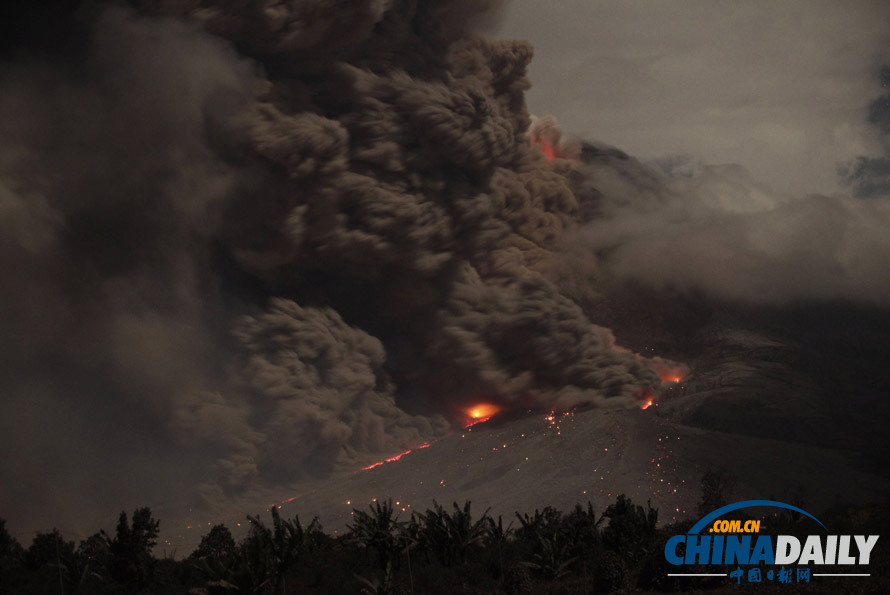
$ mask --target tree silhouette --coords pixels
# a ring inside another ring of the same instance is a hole
[[[568,514],[563,517],[559,532],[569,545],[568,553],[570,557],[578,558],[584,566],[590,567],[600,557],[602,548],[602,539],[599,528],[605,517],[597,518],[592,505],[589,501],[585,509],[579,504]]]
[[[658,513],[657,509],[651,508],[651,503],[647,503],[645,511],[642,506],[634,505],[631,499],[622,494],[617,497],[616,503],[607,507],[602,515],[610,521],[602,533],[603,542],[608,548],[630,560],[635,560],[645,556],[650,549],[655,536]]]
[[[6,528],[6,520],[0,517],[0,570],[12,567],[17,566],[21,563],[24,553],[22,546],[9,533]]]
[[[522,563],[548,581],[555,581],[569,573],[571,566],[578,558],[569,555],[569,549],[570,543],[560,539],[558,532],[548,536],[538,533],[537,538],[540,544],[540,551],[532,554],[532,560]]]
[[[219,524],[212,527],[209,533],[203,536],[199,545],[196,549],[189,557],[190,559],[209,558],[218,560],[234,557],[236,548],[235,542],[230,530],[223,524]]]
[[[258,547],[260,551],[265,552],[269,560],[269,582],[284,592],[286,588],[285,579],[285,574],[297,561],[304,548],[306,533],[297,516],[292,520],[282,520],[276,506],[271,507],[272,529],[265,526],[258,516],[254,517],[248,515],[248,519],[252,524],[252,533],[253,547]],[[309,526],[317,530],[318,524],[317,517]]]
[[[33,539],[31,545],[25,553],[25,566],[32,570],[38,570],[45,567],[51,567],[58,580],[59,590],[62,593],[73,590],[72,587],[79,584],[83,577],[84,564],[79,561],[75,551],[75,545],[73,541],[65,541],[58,529],[54,529],[50,532],[38,532]]]
[[[498,556],[498,577],[504,578],[503,550],[505,545],[507,544],[513,533],[512,527],[512,523],[504,529],[502,517],[499,515],[496,524],[493,518],[487,517],[488,525],[485,530],[484,541],[485,548],[496,548]]]
[[[74,555],[75,547],[74,542],[64,540],[58,529],[53,529],[51,532],[45,533],[38,532],[35,536],[31,545],[25,553],[25,562],[28,567],[32,569],[37,569],[45,565],[54,564],[59,565],[61,557],[70,557]]]
[[[137,509],[133,512],[131,525],[124,510],[120,514],[114,538],[102,532],[110,553],[110,571],[112,578],[123,584],[140,589],[149,584],[153,577],[155,562],[151,552],[159,531],[159,521],[152,518],[150,509],[146,507]]]
[[[450,566],[456,563],[466,563],[468,552],[482,542],[490,525],[490,519],[487,514],[487,509],[475,523],[472,518],[470,501],[466,501],[462,508],[454,501],[453,506],[453,511],[450,515],[444,512],[443,508],[434,501],[434,510],[427,513],[424,525],[424,533],[431,536],[428,540],[429,545],[434,548],[445,566]]]
[[[8,575],[22,564],[24,557],[24,550],[20,544],[7,532],[5,519],[0,518],[0,592],[7,592]],[[13,592],[9,588],[8,592]]]
[[[516,518],[520,521],[520,527],[516,530],[517,537],[520,541],[537,542],[537,534],[551,535],[557,532],[562,521],[562,512],[552,507],[548,506],[540,510],[536,509],[533,515],[526,513],[521,514],[518,512],[515,513]]]
[[[359,510],[353,510],[353,522],[347,526],[349,533],[349,541],[377,553],[378,564],[381,570],[386,571],[388,565],[392,565],[399,551],[408,544],[402,540],[403,526],[397,521],[398,515],[393,516],[395,512],[391,499],[384,502],[376,501],[370,508],[370,514]]]

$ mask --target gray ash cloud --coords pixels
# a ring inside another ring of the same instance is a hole
[[[82,13],[88,35],[76,57],[18,54],[2,63],[0,111],[0,257],[3,261],[2,352],[10,370],[2,382],[3,447],[23,452],[25,464],[5,460],[2,475],[14,484],[30,465],[46,473],[21,483],[10,499],[22,505],[34,491],[81,490],[75,501],[104,505],[101,486],[113,474],[124,487],[155,498],[201,495],[206,505],[276,496],[298,479],[325,477],[446,434],[456,421],[455,411],[478,399],[551,408],[587,404],[629,407],[661,384],[651,362],[615,348],[611,333],[595,325],[552,276],[554,248],[581,220],[567,165],[550,163],[529,145],[525,71],[532,49],[524,43],[486,41],[469,33],[473,19],[486,18],[497,3],[404,0],[348,2],[306,0],[292,3],[148,2],[137,10],[101,7]]]

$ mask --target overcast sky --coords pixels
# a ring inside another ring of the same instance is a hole
[[[534,86],[526,96],[532,114],[554,114],[569,132],[613,144],[642,159],[689,153],[710,163],[740,163],[779,192],[800,193],[837,191],[836,164],[861,154],[874,155],[881,152],[876,133],[866,120],[868,105],[881,91],[876,70],[887,61],[890,2],[784,1],[721,2],[709,0],[646,1],[636,0],[562,0],[544,5],[540,0],[511,0],[496,28],[496,37],[531,40],[536,50],[529,74]]]

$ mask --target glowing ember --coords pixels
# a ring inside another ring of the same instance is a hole
[[[647,409],[652,406],[654,401],[652,397],[647,398],[641,407],[643,410]]]
[[[398,460],[415,450],[424,449],[422,448],[427,448],[431,445],[429,443],[425,443],[415,448],[407,450],[394,456],[381,461],[375,463],[363,468],[362,470],[369,470],[389,462],[393,462]]]
[[[489,420],[490,418],[501,410],[500,406],[482,403],[468,409],[465,412],[468,418],[464,427],[467,428],[476,424]]]

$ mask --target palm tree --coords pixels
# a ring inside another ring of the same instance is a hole
[[[456,562],[465,563],[469,550],[484,540],[491,520],[486,511],[479,520],[473,522],[471,511],[471,501],[466,501],[462,509],[456,502],[452,504],[454,509],[450,515],[444,511],[443,507],[434,501],[434,507],[421,516],[422,529],[421,533],[423,544],[435,554],[445,566],[451,566]]]
[[[453,503],[454,510],[451,515],[444,517],[447,527],[451,549],[451,555],[452,561],[458,561],[465,564],[469,550],[484,540],[489,525],[488,508],[477,521],[473,522],[471,512],[471,501],[466,501],[463,508],[459,507],[457,503]]]
[[[353,510],[353,523],[347,526],[349,531],[348,540],[357,544],[361,547],[376,551],[379,565],[381,570],[386,571],[388,565],[392,564],[396,554],[408,545],[403,538],[404,534],[403,527],[398,521],[398,515],[394,515],[395,511],[391,499],[384,502],[376,501],[370,507],[370,514],[359,510]]]
[[[538,533],[537,537],[540,544],[540,552],[532,554],[532,560],[522,564],[535,571],[548,581],[554,581],[562,578],[569,573],[571,566],[578,558],[568,555],[569,543],[560,539],[558,534],[547,536]]]
[[[544,535],[550,538],[559,531],[562,524],[562,512],[552,507],[548,506],[540,510],[536,509],[533,516],[526,513],[521,514],[517,511],[515,514],[520,523],[515,533],[517,541],[521,542],[527,547],[537,549],[541,543],[537,540],[539,535]]]
[[[265,526],[258,516],[254,517],[248,515],[248,520],[252,525],[253,537],[267,554],[269,558],[270,582],[275,584],[278,591],[279,585],[283,593],[286,587],[285,580],[285,573],[298,561],[304,545],[305,532],[297,516],[292,520],[282,520],[276,506],[272,506],[271,513],[273,524],[271,529]]]
[[[487,517],[488,525],[485,531],[485,546],[489,548],[493,547],[497,547],[498,555],[499,575],[502,579],[504,575],[503,560],[503,547],[507,542],[513,532],[512,523],[505,529],[503,526],[502,518],[499,514],[496,524],[492,517]]]
[[[586,566],[590,566],[599,558],[602,548],[602,539],[598,528],[606,517],[597,518],[592,504],[588,501],[586,509],[579,504],[569,513],[564,516],[560,527],[560,533],[570,545],[569,553],[573,556],[580,558]]]
[[[413,521],[407,525],[398,522],[398,516],[390,500],[383,502],[375,500],[369,507],[371,514],[355,509],[353,511],[353,523],[347,526],[349,531],[346,541],[377,553],[378,564],[382,573],[382,579],[364,577],[356,574],[356,578],[365,585],[361,593],[378,594],[392,593],[394,589],[394,570],[398,560],[398,554],[403,551],[408,555],[409,573],[413,589],[413,578],[410,567],[410,555],[409,550],[417,544],[417,524]]]

